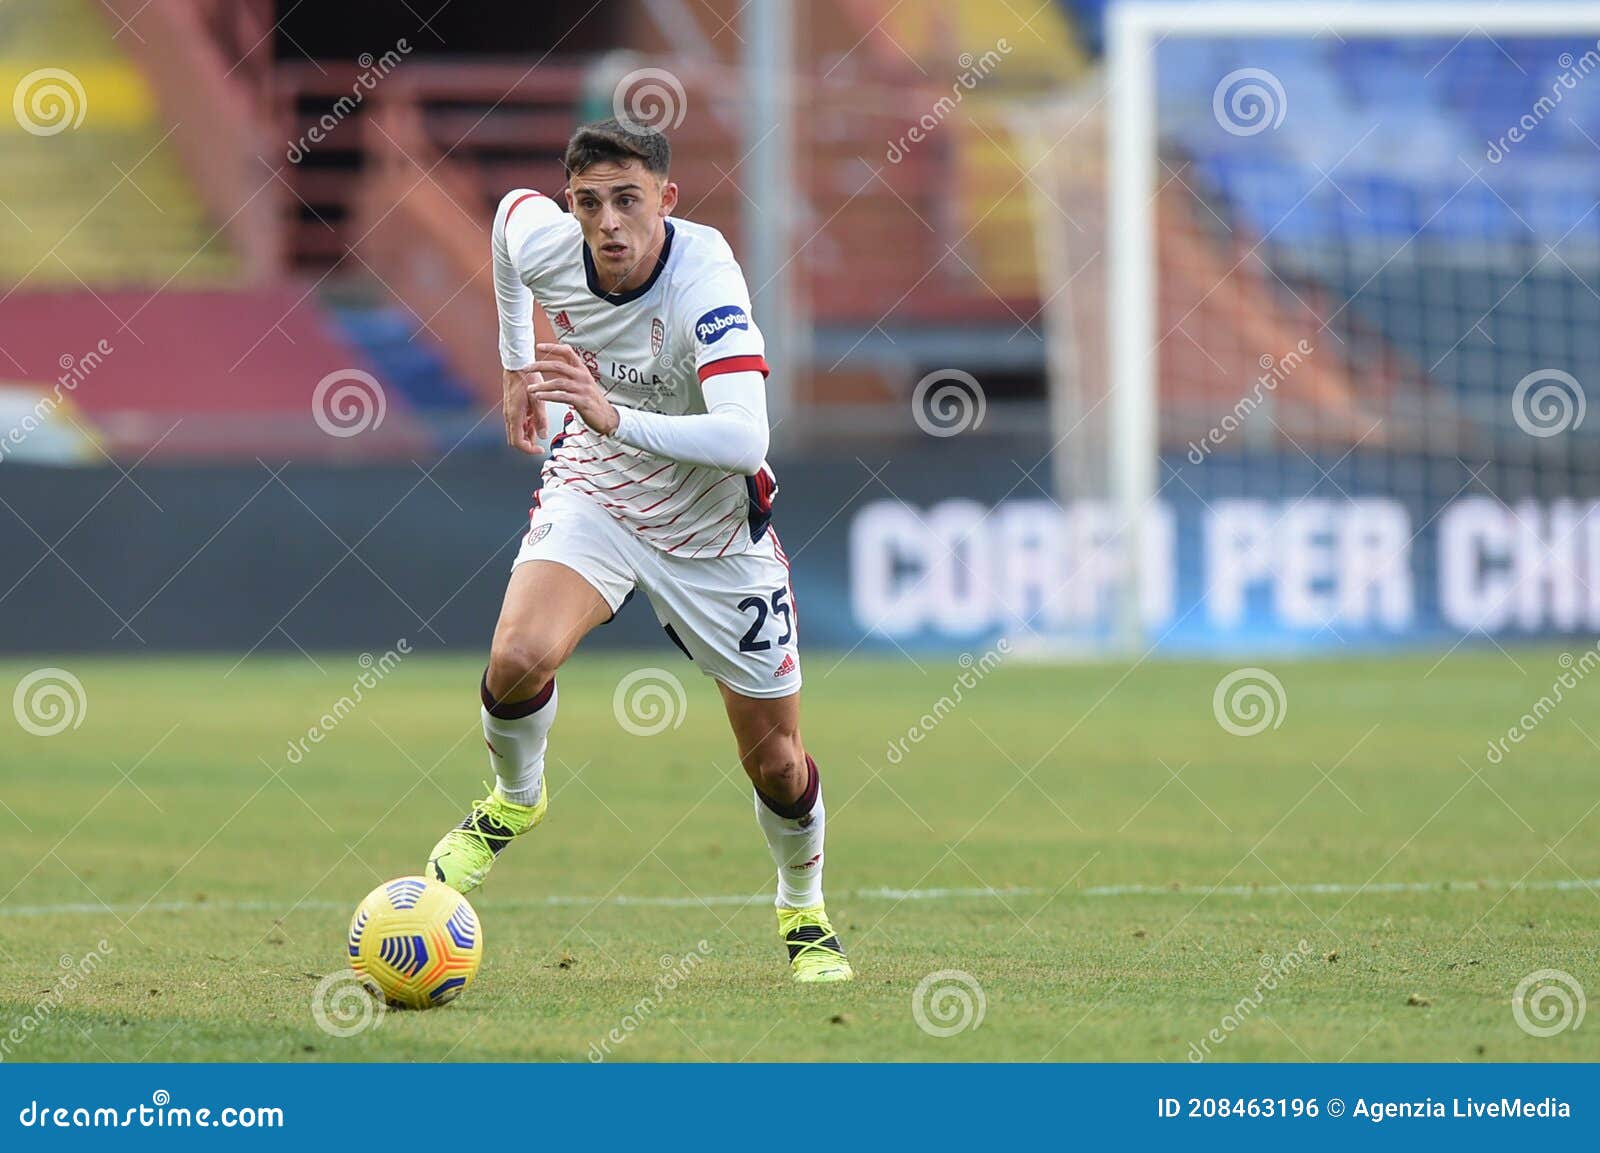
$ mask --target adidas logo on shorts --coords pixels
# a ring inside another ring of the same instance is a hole
[[[795,672],[797,667],[796,662],[792,654],[786,654],[783,660],[774,675],[774,679],[779,679]]]

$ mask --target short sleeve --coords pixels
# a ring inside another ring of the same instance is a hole
[[[518,258],[537,235],[545,229],[562,222],[566,215],[551,199],[536,191],[524,188],[514,190],[502,198],[495,217],[495,233],[504,240],[506,252],[514,264],[520,265]]]
[[[757,371],[765,376],[769,371],[764,354],[764,341],[751,316],[749,293],[742,274],[736,265],[730,264],[713,270],[686,292],[683,299],[685,322],[688,326],[687,338],[694,350],[697,375],[702,382],[715,375],[731,372]]]

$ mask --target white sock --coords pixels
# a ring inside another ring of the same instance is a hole
[[[507,706],[495,705],[491,712],[492,699],[485,684],[481,712],[484,737],[488,747],[490,764],[496,778],[496,792],[504,799],[518,804],[531,806],[539,802],[543,789],[544,763],[549,734],[557,709],[557,693],[553,679],[547,688],[530,701]],[[521,716],[503,715],[525,710],[531,708]]]
[[[775,904],[781,907],[796,908],[814,907],[823,903],[822,879],[825,814],[816,767],[808,756],[807,763],[809,779],[805,794],[793,806],[777,805],[755,792],[755,809],[758,822],[767,840],[777,871],[778,886]]]

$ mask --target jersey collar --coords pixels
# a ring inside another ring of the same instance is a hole
[[[623,305],[638,299],[644,295],[653,287],[664,271],[668,262],[674,237],[674,227],[668,219],[665,223],[665,237],[655,267],[647,280],[636,288],[616,293],[607,293],[600,287],[591,251],[585,240],[581,242],[586,283],[590,292],[601,300],[614,305]]]

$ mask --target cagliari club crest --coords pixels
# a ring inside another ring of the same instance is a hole
[[[653,356],[659,356],[663,348],[665,335],[664,325],[660,317],[654,317],[651,323],[651,350]]]

